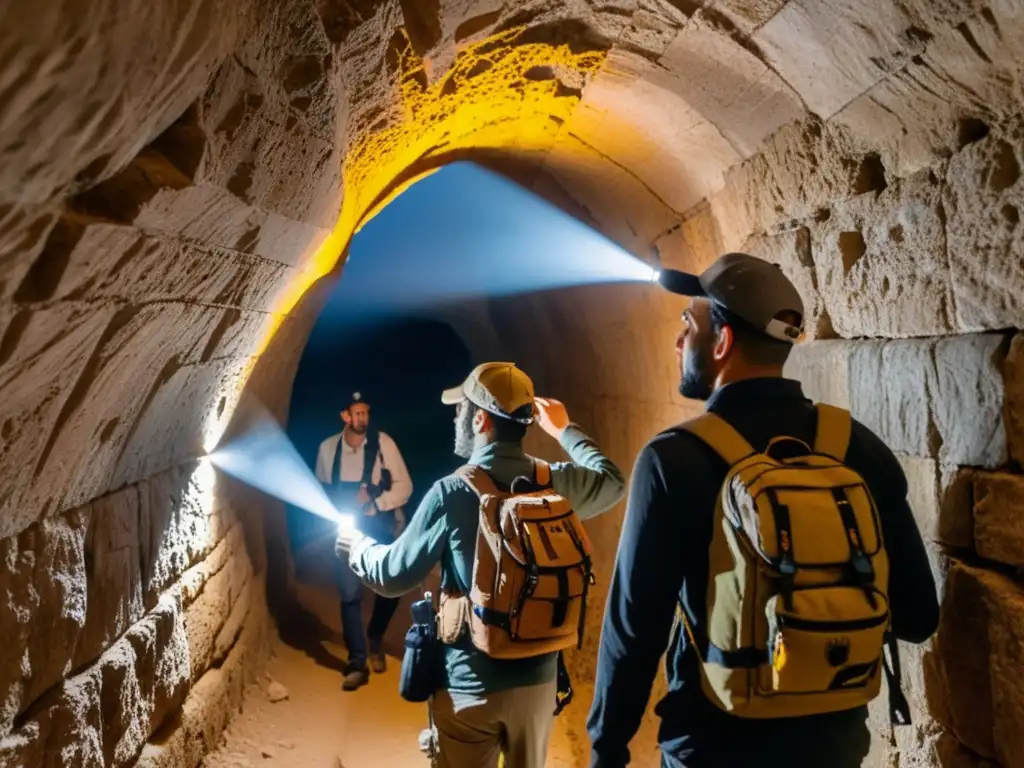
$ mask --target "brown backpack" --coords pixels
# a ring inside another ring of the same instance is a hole
[[[593,582],[590,541],[580,520],[567,499],[550,490],[550,466],[535,459],[537,490],[501,492],[483,469],[469,464],[456,472],[480,498],[480,516],[471,586],[468,596],[442,592],[440,609],[441,637],[444,642],[454,642],[467,624],[475,647],[492,658],[507,659],[527,658],[561,650],[581,643],[587,593]]]

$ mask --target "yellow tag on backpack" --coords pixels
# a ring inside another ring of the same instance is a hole
[[[757,451],[721,417],[709,413],[680,426],[714,449],[730,466],[717,502],[710,549],[706,624],[695,624],[685,614],[681,617],[701,659],[702,686],[706,696],[721,709],[743,718],[766,718],[802,716],[845,710],[866,704],[878,695],[882,673],[889,621],[888,590],[889,566],[877,510],[864,479],[844,462],[853,424],[848,411],[820,404],[814,449],[791,437],[776,438],[763,453]],[[784,443],[798,443],[804,450],[786,451]]]

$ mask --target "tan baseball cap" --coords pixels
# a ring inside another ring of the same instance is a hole
[[[478,365],[461,385],[444,391],[442,395],[442,403],[449,405],[454,405],[462,401],[467,400],[487,412],[525,424],[529,424],[533,422],[534,388],[532,380],[520,369],[510,362],[490,362]]]
[[[660,271],[659,281],[662,286],[673,293],[693,297],[706,297],[716,302],[769,336],[778,340],[795,343],[803,332],[804,307],[799,292],[778,265],[744,253],[734,252],[722,255],[699,276],[669,269]],[[782,320],[791,313],[800,317],[799,325],[793,325]]]

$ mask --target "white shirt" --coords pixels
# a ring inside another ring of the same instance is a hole
[[[379,451],[371,476],[371,481],[374,485],[380,482],[382,465],[390,471],[392,478],[392,486],[390,490],[381,494],[375,501],[378,511],[388,511],[402,507],[407,503],[413,492],[413,485],[405,463],[394,440],[384,432],[379,432]],[[339,443],[342,451],[340,475],[340,481],[357,483],[362,480],[364,466],[366,440],[354,448],[341,438],[342,433],[338,433],[326,439],[321,443],[318,453],[315,472],[317,479],[324,483],[331,483]]]

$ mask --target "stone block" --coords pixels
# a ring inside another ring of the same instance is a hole
[[[974,476],[973,492],[974,496],[974,537],[975,549],[982,557],[1016,567],[1024,567],[1024,475],[1000,473],[977,472]]]
[[[87,590],[87,610],[85,623],[76,649],[74,667],[81,668],[93,660],[143,617],[145,610],[143,593],[138,490],[134,486],[94,501],[90,506],[89,528],[85,543]]]
[[[940,627],[937,641],[942,673],[947,683],[949,694],[949,720],[942,724],[955,734],[958,740],[975,752],[986,757],[995,757],[993,698],[993,680],[990,670],[990,661],[994,652],[989,631],[992,607],[989,598],[993,576],[986,572],[955,562],[948,575],[945,599],[940,612]]]
[[[215,649],[222,630],[245,587],[252,578],[252,567],[243,548],[236,550],[233,556],[229,557],[221,570],[211,575],[197,596],[185,611],[185,628],[188,639],[189,657],[193,682],[197,681],[208,669],[215,657]]]
[[[959,742],[954,735],[946,732],[939,737],[936,748],[936,754],[940,768],[1000,768],[999,764],[991,760],[986,759],[972,752]]]
[[[4,627],[4,640],[0,645],[0,733],[6,732],[21,713],[47,690],[72,671],[75,648],[87,619],[86,537],[89,524],[89,509],[61,517],[49,518],[32,526],[17,536],[0,541],[0,626]]]
[[[1014,114],[1011,78],[1006,75],[1015,69],[1021,35],[1019,10],[1010,3],[984,3],[970,0],[947,3],[917,3],[917,11],[923,16],[946,16],[918,26],[934,35],[923,51],[844,108],[834,119],[849,129],[851,133],[879,148],[884,164],[898,177],[907,176],[955,153],[971,140],[967,130],[971,122],[964,115],[983,115],[990,124],[998,124]]]
[[[188,688],[188,651],[181,620],[180,604],[173,598],[166,598],[151,613],[136,624],[92,665],[49,690],[33,709],[30,717],[2,743],[19,747],[25,766],[48,768],[69,765],[127,766],[131,764],[160,720],[182,703]]]
[[[883,439],[892,451],[915,456],[935,456],[935,448],[930,427],[931,417],[926,383],[933,374],[934,363],[931,342],[908,341],[904,342],[859,342],[850,353],[849,366],[851,410],[856,417]]]
[[[3,153],[0,189],[14,191],[24,201],[59,197],[68,190],[111,174],[130,160],[144,143],[172,122],[202,90],[213,69],[236,47],[240,35],[252,35],[249,2],[220,6],[192,1],[171,8],[139,7],[135,24],[123,25],[124,6],[96,6],[86,19],[80,17],[70,30],[67,25],[67,7],[55,7],[42,14],[38,8],[22,7],[5,14],[5,29],[23,29],[25,34],[5,58],[7,70],[21,75],[7,93],[8,110],[0,149]],[[43,58],[50,63],[46,68],[38,65]],[[138,66],[145,59],[151,66]]]
[[[774,69],[800,94],[808,108],[823,119],[827,119],[924,49],[926,38],[913,28],[915,19],[904,6],[878,0],[859,2],[852,0],[792,0],[753,35],[753,39]]]
[[[936,458],[952,480],[953,466],[999,467],[1006,457],[1002,383],[1005,337],[995,334],[958,336],[939,340],[923,339],[884,341],[828,341],[796,346],[783,370],[785,375],[802,381],[809,397],[851,409],[853,415],[882,438],[892,450],[905,455]]]
[[[990,468],[1002,465],[1006,459],[1006,433],[1004,424],[1003,387],[1002,371],[1006,353],[1006,337],[996,334],[978,334],[939,339],[934,347],[934,366],[927,367],[931,417],[942,443],[937,456],[947,464],[978,466]]]
[[[705,119],[717,126],[744,159],[757,151],[764,140],[781,126],[804,116],[805,111],[794,91],[760,59],[731,37],[698,15],[680,31],[659,60],[663,72],[682,73],[669,88],[697,110]],[[661,86],[668,77],[655,73],[649,78]],[[744,93],[744,98],[733,98],[733,93]]]
[[[655,243],[663,266],[679,269],[698,274],[724,252],[721,234],[718,230],[718,225],[710,205],[704,202],[689,211],[683,220],[675,224],[657,239]]]
[[[93,366],[97,347],[106,336],[116,308],[60,304],[39,310],[24,308],[12,316],[4,335],[3,354],[0,364],[0,423],[3,435],[3,449],[0,454],[0,538],[9,537],[25,529],[37,519],[42,503],[32,504],[30,488],[33,479],[42,469],[40,463],[53,446],[53,432],[65,423],[67,410],[76,404],[82,375],[88,376]],[[52,492],[56,491],[53,473],[41,480]]]
[[[939,499],[940,487],[940,478],[938,466],[935,460],[928,458],[904,456],[897,456],[906,477],[908,486],[907,499],[925,544],[931,569],[937,588],[941,589],[945,576],[947,566],[946,559],[939,546],[939,535],[941,508]]]
[[[181,578],[186,571],[207,556],[227,534],[237,520],[231,506],[222,503],[217,490],[217,474],[208,461],[200,461],[164,473],[140,485],[140,503],[142,507],[145,593],[147,605],[151,605],[159,594]]]
[[[786,4],[787,0],[723,0],[714,0],[707,5],[713,5],[715,10],[722,13],[746,34],[750,35],[760,28],[780,11]]]
[[[818,288],[809,230],[804,226],[772,236],[759,236],[748,241],[742,250],[779,266],[797,288],[804,303],[804,322],[806,337],[810,339],[828,338],[835,335]]]
[[[958,325],[961,332],[1018,327],[1024,327],[1024,306],[1020,298],[1024,293],[1024,265],[1019,257],[1024,250],[1024,228],[1020,224],[1024,183],[1021,164],[1024,160],[1024,124],[1018,121],[1005,131],[994,131],[985,138],[967,146],[950,160],[944,201],[947,211],[947,239]]]
[[[800,344],[794,347],[784,367],[784,376],[801,381],[806,395],[817,402],[822,402],[849,409],[851,405],[851,360],[853,353],[864,344],[857,342],[844,341],[817,341]]]
[[[999,574],[989,574],[986,580],[989,617],[990,676],[992,693],[993,733],[996,760],[1007,766],[1024,765],[1024,690],[1021,686],[1020,667],[1024,654],[1024,590],[1019,583]]]
[[[210,553],[182,574],[176,585],[181,594],[184,607],[188,609],[202,593],[208,581],[226,567],[237,557],[245,557],[245,527],[240,523],[236,523]]]
[[[216,241],[208,239],[185,240],[107,222],[96,222],[85,227],[82,235],[67,255],[68,263],[55,288],[55,299],[120,299],[140,303],[155,301],[188,301],[268,311],[272,309],[275,295],[291,276],[292,270],[282,263],[215,246]],[[216,216],[218,211],[205,208],[202,215]]]
[[[19,293],[32,267],[38,263],[40,254],[50,240],[49,235],[58,218],[59,202],[53,200],[45,202],[30,204],[8,201],[0,206],[0,301],[6,303]]]
[[[241,395],[251,363],[249,358],[225,357],[176,369],[148,401],[126,440],[111,482],[115,486],[131,484],[207,453],[214,448]],[[270,316],[253,313],[261,322]],[[234,339],[239,345],[245,342],[241,339]]]
[[[1010,457],[1016,464],[1024,466],[1024,334],[1018,334],[1013,337],[1003,368],[1004,382],[1005,418],[1007,436],[1008,450]]]
[[[832,206],[830,213],[810,225],[814,261],[822,300],[837,334],[843,337],[895,337],[939,335],[955,331],[941,198],[941,169],[926,171]]]
[[[222,662],[236,642],[243,628],[251,608],[254,590],[253,579],[245,582],[234,603],[228,616],[217,635],[213,646],[212,659],[214,665]]]
[[[736,251],[751,234],[779,231],[777,225],[822,216],[826,209],[838,201],[879,189],[885,185],[885,171],[876,155],[863,146],[852,143],[848,134],[829,123],[806,120],[785,125],[765,141],[762,151],[741,164],[731,168],[725,173],[726,186],[710,198],[710,204],[723,238],[723,248]],[[765,178],[773,179],[771,185],[764,185]]]
[[[974,471],[968,468],[945,465],[940,465],[940,505],[938,531],[938,538],[941,543],[952,548],[968,550],[973,549],[974,543],[973,487],[974,479]]]
[[[177,768],[184,765],[197,765],[205,755],[217,746],[218,740],[231,715],[242,700],[245,686],[257,678],[263,670],[270,653],[269,641],[271,624],[263,595],[264,585],[260,581],[250,615],[234,645],[221,665],[206,672],[192,687],[177,716],[166,720],[163,727],[143,750],[136,764],[137,768]]]
[[[582,139],[567,134],[562,136],[552,148],[545,162],[543,180],[556,185],[581,209],[590,212],[589,222],[601,229],[617,242],[639,251],[677,223],[682,206],[694,204],[700,199],[700,195],[690,195],[680,203],[652,203],[650,191],[645,180],[625,170],[618,162],[596,150]],[[627,83],[615,89],[615,93],[624,93],[637,80],[630,79]],[[599,189],[603,189],[609,194],[601,194]],[[648,143],[653,145],[655,141],[648,139]]]
[[[154,304],[141,307],[126,307],[111,321],[89,361],[88,375],[76,382],[75,397],[65,405],[37,462],[39,477],[28,490],[24,501],[39,510],[48,502],[63,510],[79,506],[109,490],[113,472],[136,420],[177,369],[201,361],[203,352],[227,310],[186,304]],[[78,446],[90,444],[93,449],[84,453]]]

